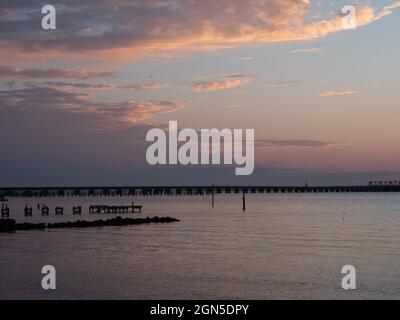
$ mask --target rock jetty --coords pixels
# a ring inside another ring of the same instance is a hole
[[[117,226],[124,226],[145,224],[156,223],[166,223],[179,222],[180,220],[173,218],[169,217],[137,218],[127,218],[118,217],[106,220],[84,221],[79,220],[73,222],[47,223],[18,223],[13,219],[0,219],[0,232],[8,232],[26,230],[42,230],[51,229],[74,228],[89,228],[94,227]]]

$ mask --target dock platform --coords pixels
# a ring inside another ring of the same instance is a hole
[[[143,206],[139,205],[137,205],[131,204],[133,205],[124,206],[124,205],[120,206],[116,206],[98,205],[90,205],[89,209],[89,213],[98,214],[112,214],[133,213],[137,213],[135,212],[141,213],[142,211]]]

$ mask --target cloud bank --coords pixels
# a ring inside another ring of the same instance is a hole
[[[46,111],[59,110],[70,113],[78,113],[84,115],[88,119],[88,125],[95,127],[103,128],[109,126],[124,126],[147,120],[159,115],[181,110],[185,107],[181,103],[170,101],[159,101],[155,100],[147,101],[93,101],[88,93],[72,92],[66,91],[50,87],[33,87],[31,88],[0,91],[1,109],[28,110],[42,110]]]
[[[107,54],[111,58],[133,57],[151,53],[158,50],[181,49],[206,49],[225,48],[248,43],[263,43],[317,39],[343,30],[342,17],[339,13],[318,20],[310,19],[314,11],[309,0],[221,0],[217,1],[211,0],[194,1],[180,0],[156,0],[152,1],[142,0],[69,0],[67,6],[64,2],[56,1],[52,4],[57,8],[58,29],[50,34],[40,29],[41,7],[34,1],[3,1],[0,5],[1,14],[0,27],[0,44],[2,48],[2,55],[34,55],[39,53],[48,56],[71,56],[96,52],[92,59]],[[379,10],[367,5],[357,6],[357,26],[362,27],[389,15],[400,6],[398,1]]]

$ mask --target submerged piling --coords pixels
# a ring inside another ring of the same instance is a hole
[[[82,213],[82,207],[80,206],[74,206],[73,209],[73,215],[81,215]]]
[[[212,188],[212,208],[214,208],[215,202],[215,186],[213,183]]]
[[[25,216],[26,217],[31,217],[33,213],[33,211],[32,207],[28,207],[28,205],[26,205],[24,210]]]
[[[8,204],[2,204],[1,211],[1,217],[5,218],[9,218],[10,214],[10,210],[7,205]]]
[[[62,206],[57,206],[55,209],[55,215],[63,215],[64,209]]]
[[[41,208],[41,215],[44,216],[49,216],[49,207],[48,207],[44,205],[42,205]]]

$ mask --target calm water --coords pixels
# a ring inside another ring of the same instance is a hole
[[[206,197],[169,197],[135,198],[134,202],[144,205],[144,212],[137,216],[171,216],[183,220],[174,224],[63,230],[18,232],[13,234],[0,234],[0,298],[45,299],[105,299],[331,299],[400,298],[400,194],[336,194],[304,195],[261,195],[247,196],[248,211],[243,215],[240,195],[218,196],[215,209],[210,209],[210,199]],[[34,221],[75,220],[71,213],[72,205],[107,204],[130,204],[131,198],[63,198],[38,200],[50,206],[52,213],[56,205],[62,204],[67,212],[63,218],[42,217],[34,210],[34,218],[24,218],[22,212],[26,203],[36,207],[38,199],[10,199],[9,204],[13,217],[21,221]],[[357,268],[357,291],[348,292],[341,289],[341,268],[349,263]],[[57,270],[57,290],[50,292],[41,290],[41,267],[48,264],[54,265]],[[92,219],[86,212],[81,218]]]

